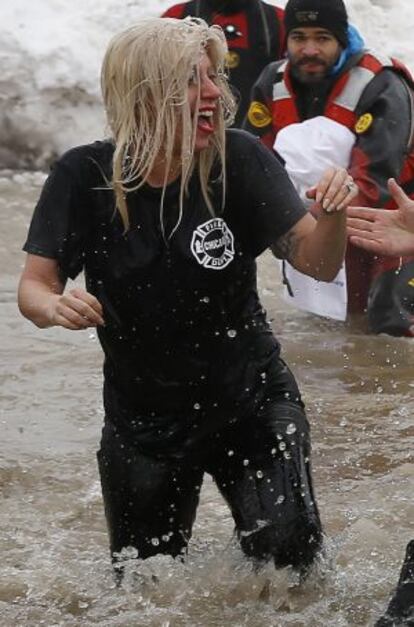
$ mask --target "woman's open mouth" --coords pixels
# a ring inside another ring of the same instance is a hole
[[[213,109],[204,109],[199,111],[197,124],[197,128],[202,131],[206,133],[214,133],[214,123],[213,119],[214,111]]]

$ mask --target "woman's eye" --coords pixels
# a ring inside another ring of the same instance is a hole
[[[194,68],[191,73],[189,79],[189,84],[197,84],[199,79],[197,71]]]

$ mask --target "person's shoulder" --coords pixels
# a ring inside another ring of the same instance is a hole
[[[377,51],[373,49],[366,49],[356,64],[361,65],[365,68],[372,71],[376,75],[384,73],[392,80],[397,76],[404,78],[408,81],[412,82],[413,78],[411,73],[407,66],[400,60]]]
[[[260,145],[260,141],[258,137],[255,136],[249,132],[242,129],[235,128],[231,128],[226,131],[227,149],[231,151],[238,151],[244,149],[254,148],[254,146]]]
[[[84,173],[86,174],[90,172],[92,168],[97,169],[101,172],[109,172],[111,166],[114,149],[114,145],[112,141],[108,140],[102,140],[87,144],[80,145],[70,148],[59,157],[52,165],[52,169],[59,168],[80,176]]]
[[[260,76],[258,80],[262,83],[271,83],[275,82],[280,79],[284,72],[288,64],[287,59],[281,59],[279,60],[273,61],[267,64],[262,71]]]
[[[109,140],[101,140],[86,144],[76,146],[69,149],[65,152],[57,159],[57,163],[69,166],[72,166],[88,159],[94,159],[101,161],[106,159],[112,156],[114,149],[113,143]]]
[[[226,138],[227,142],[227,146],[226,150],[227,160],[232,164],[243,162],[244,164],[248,158],[252,158],[253,161],[258,159],[261,162],[267,162],[268,160],[272,160],[273,156],[271,151],[263,145],[259,138],[248,131],[241,129],[232,128],[227,130],[227,134]]]
[[[414,86],[412,75],[408,69],[403,63],[396,59],[377,52],[372,50],[366,50],[362,60],[362,65],[373,72],[372,78],[368,84],[364,95],[369,95],[378,91],[381,93],[385,90],[397,91],[397,93],[405,93],[408,86],[412,90]]]

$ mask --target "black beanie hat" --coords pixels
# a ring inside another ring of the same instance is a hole
[[[285,6],[284,21],[287,35],[292,29],[306,27],[320,27],[330,31],[336,38],[342,47],[346,48],[348,41],[348,18],[345,6],[343,0],[289,0]]]

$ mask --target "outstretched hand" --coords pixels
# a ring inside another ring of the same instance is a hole
[[[55,294],[50,297],[50,302],[48,308],[48,317],[51,325],[61,326],[68,329],[75,330],[80,330],[104,324],[102,307],[96,297],[81,288],[75,288],[60,294]]]
[[[408,197],[394,179],[389,179],[388,184],[389,190],[398,207],[394,210],[386,210],[377,208],[355,207],[347,207],[347,230],[351,243],[373,253],[392,256],[414,255],[414,201]]]
[[[307,198],[315,200],[315,204],[312,208],[312,212],[319,216],[322,213],[332,213],[339,212],[348,207],[348,206],[356,196],[358,192],[358,188],[345,168],[335,167],[331,167],[326,170],[316,186],[309,189],[306,193]]]

